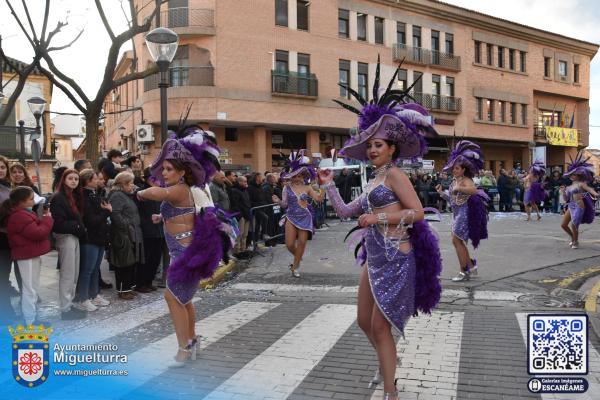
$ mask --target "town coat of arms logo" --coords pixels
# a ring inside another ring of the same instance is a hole
[[[12,369],[14,379],[20,384],[26,387],[32,388],[40,385],[46,381],[49,375],[49,364],[50,363],[48,338],[53,331],[52,327],[46,327],[42,324],[37,326],[29,325],[25,327],[19,324],[16,328],[8,327],[10,333],[13,337],[12,348]]]

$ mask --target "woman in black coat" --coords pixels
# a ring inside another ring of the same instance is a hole
[[[75,290],[80,267],[80,238],[85,238],[87,234],[74,193],[79,186],[79,173],[72,169],[66,169],[63,174],[51,202],[50,209],[54,221],[53,230],[56,241],[60,266],[59,275],[59,298],[62,319],[77,319],[85,317],[86,313],[79,310],[79,304],[72,308],[75,297]]]

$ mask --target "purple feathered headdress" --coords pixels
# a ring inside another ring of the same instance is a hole
[[[462,140],[457,143],[449,155],[448,161],[443,170],[451,174],[453,166],[457,163],[466,169],[469,170],[472,175],[475,175],[484,168],[484,159],[479,145],[467,140]]]
[[[573,175],[583,176],[584,180],[590,182],[593,178],[594,170],[594,166],[590,163],[588,163],[590,157],[584,159],[583,152],[579,151],[574,161],[571,157],[571,162],[572,163],[568,164],[567,171],[564,175],[566,177]]]
[[[364,161],[368,160],[366,153],[367,142],[372,139],[382,139],[394,142],[399,152],[398,159],[409,158],[413,159],[423,156],[427,151],[426,136],[433,137],[438,135],[433,126],[433,121],[425,108],[415,102],[409,93],[418,81],[418,79],[406,90],[391,89],[403,63],[398,66],[385,91],[380,94],[380,59],[378,55],[372,99],[368,101],[346,83],[338,83],[341,87],[348,91],[362,106],[360,110],[351,105],[342,102],[338,100],[332,100],[346,109],[358,115],[358,133],[349,138],[339,153],[341,156]]]
[[[310,163],[310,159],[304,155],[306,150],[302,149],[297,151],[292,151],[290,155],[287,159],[286,164],[281,175],[281,179],[290,179],[295,176],[300,174],[304,174],[306,183],[310,182],[316,179],[317,175],[315,167]]]
[[[163,186],[165,184],[162,174],[162,163],[166,160],[177,160],[190,168],[195,181],[195,186],[202,187],[209,183],[210,179],[220,168],[218,157],[220,153],[220,149],[217,145],[214,133],[203,130],[199,125],[190,125],[184,126],[187,116],[180,120],[180,127],[177,132],[170,131],[169,139],[165,141],[160,152],[150,167],[153,178]]]
[[[535,160],[532,164],[529,169],[530,173],[538,177],[541,177],[545,175],[546,171],[546,167],[542,160]]]

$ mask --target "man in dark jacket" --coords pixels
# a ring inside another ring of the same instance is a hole
[[[239,223],[240,235],[238,236],[235,248],[235,255],[246,250],[246,242],[248,234],[250,215],[251,203],[247,189],[248,189],[247,179],[243,176],[239,176],[236,183],[231,190],[231,212],[239,214],[236,217]]]
[[[262,188],[264,178],[261,173],[254,173],[248,183],[248,192],[252,207],[258,207],[270,204],[270,202]],[[254,222],[254,232],[251,233],[253,240],[260,240],[267,233],[268,221],[268,215],[265,208],[260,208],[253,212],[255,221]]]
[[[224,182],[225,180],[225,176],[222,171],[217,171],[213,177],[209,187],[211,194],[212,199],[214,204],[220,208],[226,211],[230,211],[230,200],[227,188]]]

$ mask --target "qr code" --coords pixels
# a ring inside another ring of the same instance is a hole
[[[528,374],[587,374],[588,368],[587,315],[556,315],[543,314],[539,315],[528,315]]]

